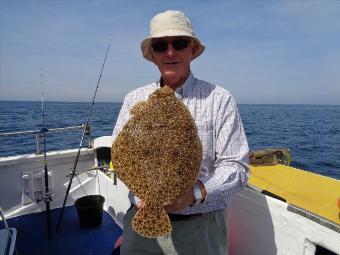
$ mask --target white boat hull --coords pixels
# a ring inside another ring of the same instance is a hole
[[[227,212],[228,222],[229,254],[244,255],[242,254],[265,255],[277,254],[302,255],[315,254],[315,250],[321,247],[340,255],[340,229],[339,225],[328,222],[322,219],[318,222],[296,213],[293,208],[286,203],[271,197],[266,196],[255,190],[246,188],[234,198]],[[118,179],[117,185],[114,185],[112,180],[100,171],[94,170],[82,173],[83,170],[93,167],[97,163],[95,149],[82,149],[77,169],[79,176],[74,178],[67,205],[73,204],[76,199],[85,195],[100,194],[105,197],[104,209],[112,216],[118,225],[122,227],[122,220],[130,204],[127,197],[128,191],[125,185]],[[8,218],[39,211],[43,211],[45,207],[44,203],[36,203],[36,200],[23,206],[23,173],[40,173],[43,169],[42,156],[31,155],[27,156],[20,156],[0,159],[0,205]],[[76,153],[75,149],[66,151],[48,153],[48,168],[52,173],[51,181],[54,198],[50,208],[61,208],[69,178],[66,177],[72,167]]]
[[[280,254],[293,255],[307,255],[314,254],[318,245],[327,249],[337,254],[340,254],[340,229],[338,225],[334,224],[332,229],[303,216],[293,212],[293,208],[286,203],[271,197],[264,195],[257,191],[247,188],[237,194],[232,201],[227,213],[228,217],[229,243],[229,250],[230,254],[247,255],[245,254],[262,255]]]

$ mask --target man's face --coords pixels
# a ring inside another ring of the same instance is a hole
[[[158,68],[164,81],[164,84],[169,86],[174,89],[175,89],[184,83],[188,76],[190,72],[190,64],[194,50],[190,38],[182,37],[164,37],[152,40],[152,54],[154,61]]]

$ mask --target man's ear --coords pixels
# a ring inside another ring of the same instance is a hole
[[[198,45],[196,41],[193,41],[192,44],[192,56],[194,56],[198,49]]]
[[[151,50],[150,49],[151,54],[151,58],[152,58],[154,65],[155,63],[154,52]]]

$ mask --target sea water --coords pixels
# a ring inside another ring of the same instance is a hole
[[[288,147],[291,151],[293,160],[291,165],[298,168],[334,178],[340,179],[340,105],[334,106],[306,105],[252,105],[240,104],[239,109],[246,133],[250,150],[256,150],[265,148]],[[41,102],[4,101],[0,101],[0,133],[17,131],[40,130],[43,125]],[[91,103],[71,102],[45,102],[45,121],[48,129],[79,125],[86,122]],[[122,103],[95,103],[90,122],[93,138],[111,134],[121,107]],[[34,153],[36,149],[34,133],[29,135],[7,136],[0,136],[0,157]],[[81,128],[73,131],[52,133],[47,133],[47,150],[52,151],[62,149],[78,148],[82,133]]]

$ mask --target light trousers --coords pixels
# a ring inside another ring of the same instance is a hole
[[[132,220],[138,209],[133,205],[127,212],[124,218],[123,242],[121,248],[121,254],[124,255],[179,255],[227,255],[227,235],[226,214],[226,210],[220,210],[204,214],[201,216],[185,220],[175,220],[171,221],[172,229],[173,229],[171,235],[167,236],[163,236],[156,238],[145,238],[136,233],[132,228]]]

